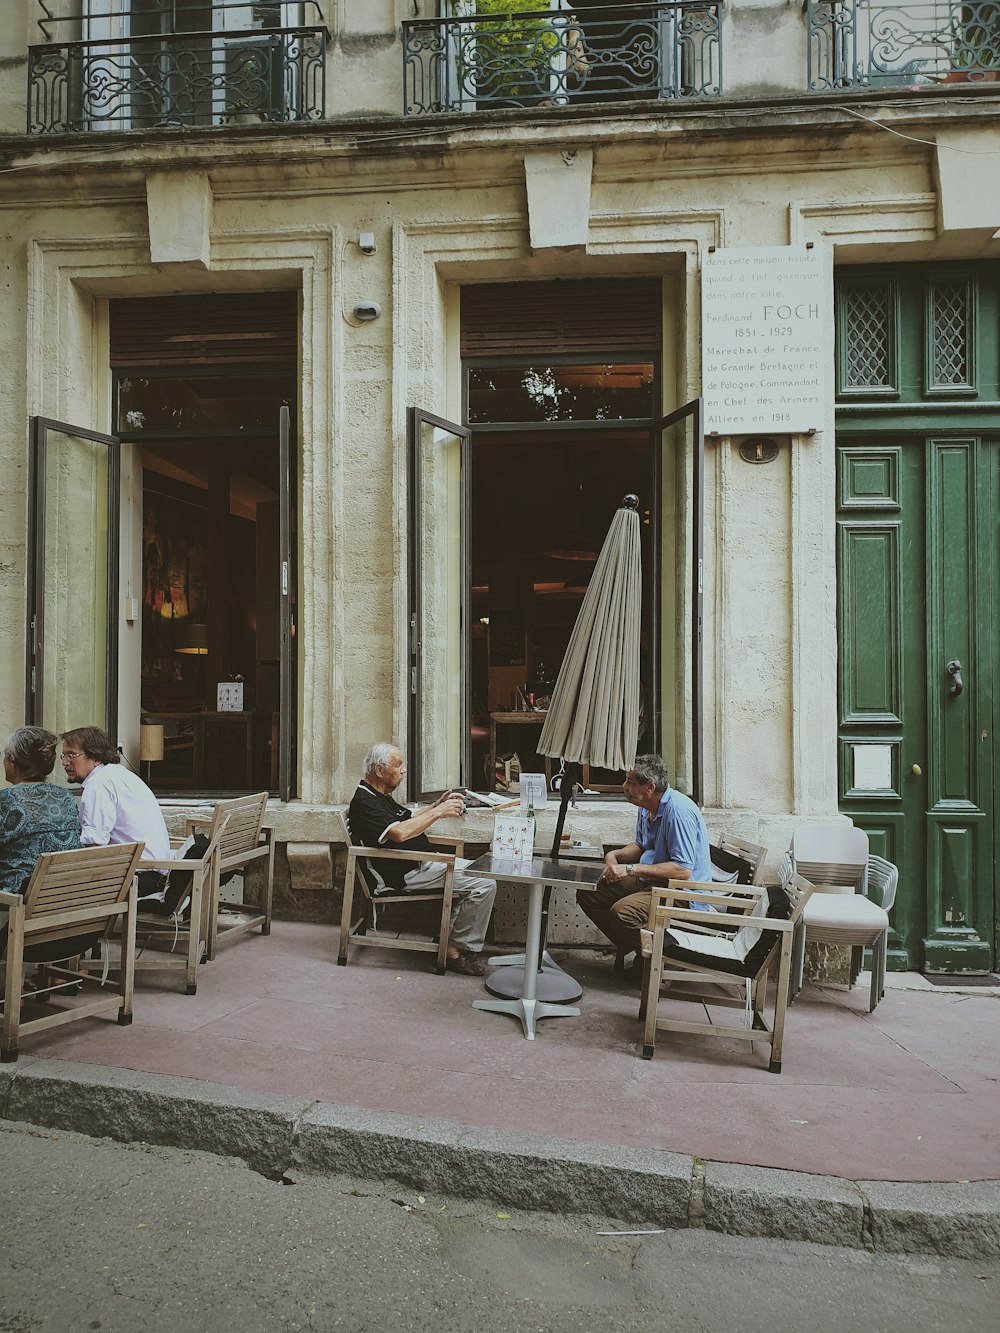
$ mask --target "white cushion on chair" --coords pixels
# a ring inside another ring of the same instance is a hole
[[[813,893],[806,904],[802,915],[808,937],[816,941],[833,944],[858,945],[875,943],[888,928],[888,913],[860,894],[819,894]]]
[[[692,953],[704,955],[706,959],[716,958],[742,962],[754,941],[744,947],[737,948],[737,937],[729,937],[723,934],[709,933],[692,933],[672,927],[663,932],[676,946]],[[758,938],[760,931],[754,932]]]
[[[759,926],[743,926],[731,936],[721,932],[708,931],[704,933],[689,932],[671,925],[664,933],[671,938],[678,947],[710,957],[743,962],[762,934]],[[768,909],[768,894],[765,888],[758,896],[750,915],[757,917],[766,916]]]

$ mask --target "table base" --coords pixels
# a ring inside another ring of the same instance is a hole
[[[557,966],[540,968],[536,971],[535,994],[538,999],[545,1002],[562,1003],[580,998],[584,989],[575,979]],[[508,964],[498,967],[487,975],[485,982],[486,989],[493,995],[510,998],[522,996],[524,992],[524,977],[525,971],[522,955],[520,965]]]
[[[517,998],[513,999],[477,1000],[473,1002],[473,1007],[491,1012],[504,1013],[520,1018],[525,1038],[534,1039],[536,1021],[542,1018],[565,1016],[579,1016],[580,1012],[579,1008],[561,1004],[553,1004],[534,999]]]

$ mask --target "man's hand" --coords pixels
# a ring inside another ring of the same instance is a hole
[[[462,797],[449,791],[441,796],[432,808],[435,813],[435,820],[442,818],[460,818],[464,813],[464,801]]]

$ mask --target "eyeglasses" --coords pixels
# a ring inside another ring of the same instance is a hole
[[[76,751],[64,751],[61,756],[61,761],[64,763],[84,756],[84,752]]]

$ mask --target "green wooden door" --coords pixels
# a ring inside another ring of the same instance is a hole
[[[994,682],[1000,659],[1000,264],[860,267],[837,272],[837,544],[839,656],[839,762],[841,809],[870,834],[872,848],[900,866],[900,878],[891,939],[891,966],[938,972],[984,972],[998,963],[995,847],[1000,789],[994,756],[997,724]]]
[[[996,439],[974,435],[882,431],[838,446],[838,584],[840,635],[840,765],[842,810],[869,833],[872,849],[900,866],[900,881],[892,941],[892,965],[936,972],[989,971],[995,958],[994,853],[995,806],[993,673],[997,662],[1000,505]]]

